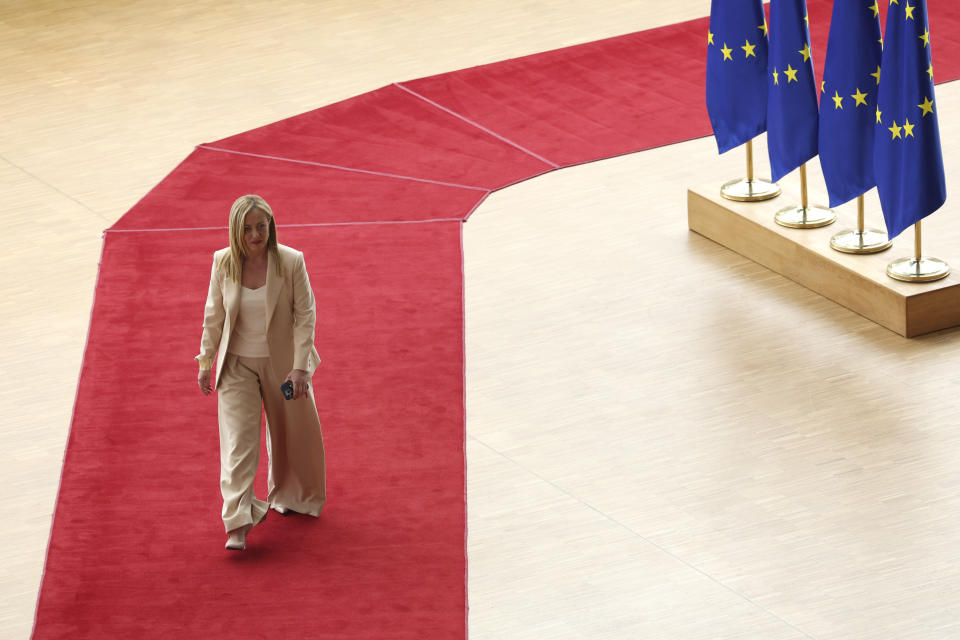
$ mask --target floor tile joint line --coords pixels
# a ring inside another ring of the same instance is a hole
[[[609,515],[603,512],[536,472],[526,467],[507,455],[473,435],[468,435],[468,437],[487,449],[549,485],[558,491],[593,511],[605,519],[620,527],[670,557],[710,580],[719,586],[740,598],[812,640],[817,639],[768,609],[699,568],[681,558]]]
[[[394,82],[394,86],[437,108],[494,137],[506,143],[548,165],[556,169],[562,166],[553,162],[525,147],[458,113],[412,90],[400,83]]]
[[[0,160],[6,163],[48,188],[53,190],[101,219],[108,220],[106,217],[94,210],[84,203],[65,192],[36,175],[11,161],[4,156],[0,156]]]

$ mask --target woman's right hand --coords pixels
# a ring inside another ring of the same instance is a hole
[[[209,369],[199,370],[198,379],[199,387],[202,393],[209,396],[212,391],[211,380],[211,370]]]

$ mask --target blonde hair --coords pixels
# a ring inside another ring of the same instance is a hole
[[[244,244],[244,223],[246,215],[254,209],[258,209],[266,215],[269,226],[269,237],[267,241],[267,250],[272,253],[278,276],[283,275],[279,254],[276,227],[272,210],[265,200],[260,195],[243,195],[235,201],[230,209],[229,228],[230,251],[224,255],[217,268],[237,283],[241,282],[243,264],[246,257],[246,252]]]

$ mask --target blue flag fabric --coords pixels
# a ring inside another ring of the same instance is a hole
[[[874,166],[879,195],[889,237],[894,238],[905,229],[941,207],[946,197],[945,180],[934,90],[930,38],[925,0],[900,0],[888,7],[882,58],[878,104],[875,116],[876,137],[874,151]]]
[[[767,59],[767,28],[761,0],[712,0],[707,49],[706,104],[719,151],[723,153],[754,138],[766,129],[767,91],[766,79]]]
[[[868,5],[866,0],[839,0],[834,2],[820,104],[819,129],[819,156],[832,208],[864,193],[875,185],[873,152],[876,127],[875,113],[880,79],[882,50],[878,2]]]
[[[772,0],[770,10],[770,46],[768,66],[768,106],[767,111],[768,147],[773,181],[778,180],[816,155],[818,146],[818,108],[811,53],[805,0]]]

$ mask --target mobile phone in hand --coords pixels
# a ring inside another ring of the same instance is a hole
[[[289,400],[293,398],[294,393],[293,384],[291,380],[287,380],[280,387],[285,399]]]

